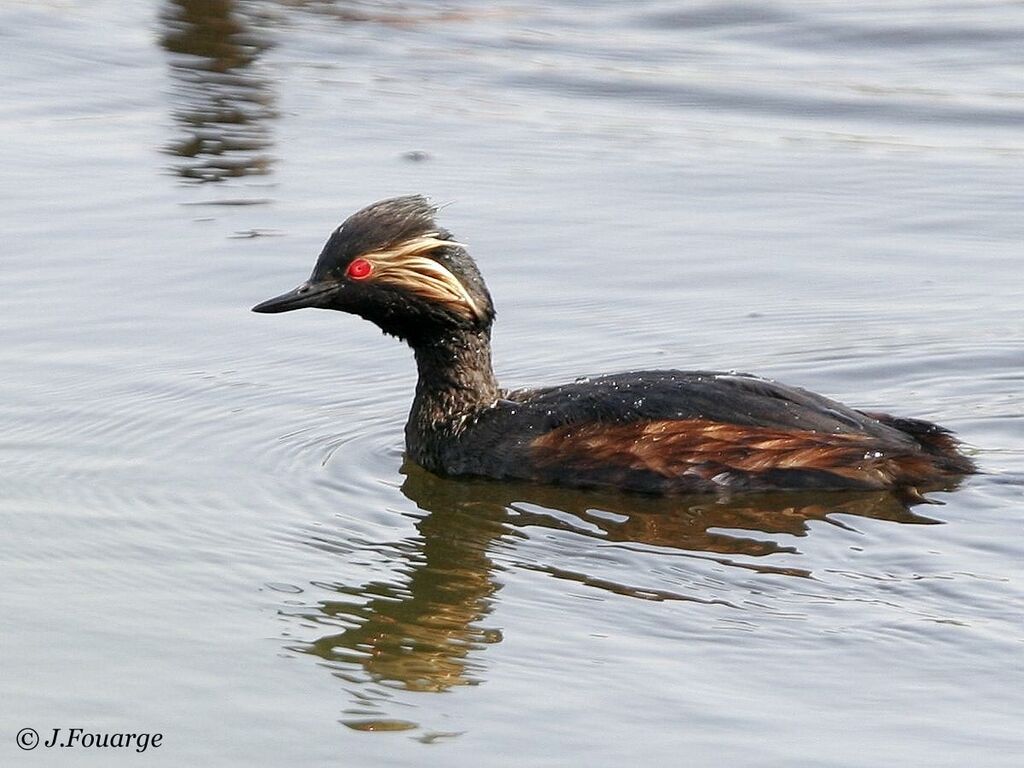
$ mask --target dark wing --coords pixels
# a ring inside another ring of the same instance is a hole
[[[581,485],[614,486],[654,492],[708,490],[725,486],[749,488],[794,487],[886,487],[903,482],[902,477],[926,477],[932,465],[922,457],[922,445],[908,433],[834,401],[802,389],[743,374],[715,372],[656,371],[615,374],[545,389],[513,391],[465,427],[460,448],[444,461],[453,474],[479,474]]]
[[[806,390],[746,374],[719,372],[645,371],[604,376],[555,387],[508,393],[508,399],[547,417],[549,428],[590,421],[617,423],[651,420],[673,420],[696,419],[744,426],[804,430],[831,433],[865,434],[902,441],[907,439],[906,435],[855,409]]]

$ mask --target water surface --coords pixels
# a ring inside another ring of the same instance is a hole
[[[101,2],[9,3],[0,10],[4,75],[0,128],[5,154],[0,217],[8,245],[0,274],[0,468],[4,628],[0,747],[3,764],[118,764],[491,765],[499,754],[520,765],[866,766],[1017,766],[1024,749],[1022,466],[1024,82],[1024,8],[1015,3],[590,3],[392,3],[191,1],[133,4]],[[402,460],[402,429],[415,379],[409,352],[358,319],[313,310],[269,319],[247,309],[305,278],[327,233],[348,213],[378,198],[418,191],[446,204],[442,220],[477,257],[497,301],[496,368],[507,387],[633,368],[669,367],[753,370],[867,407],[938,420],[959,432],[986,472],[909,509],[882,493],[657,499],[437,478]],[[164,745],[143,755],[82,750],[19,752],[13,736],[22,727],[164,732]]]

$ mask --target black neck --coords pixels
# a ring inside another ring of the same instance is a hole
[[[415,396],[406,430],[407,447],[413,459],[429,468],[430,461],[427,455],[434,452],[436,442],[454,437],[466,417],[494,403],[499,398],[499,389],[491,365],[490,328],[479,330],[465,330],[453,331],[416,342],[413,346],[418,370],[418,379]]]

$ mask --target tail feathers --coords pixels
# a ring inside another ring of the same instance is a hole
[[[936,468],[945,473],[952,474],[971,474],[977,472],[977,465],[960,451],[960,443],[951,430],[925,420],[893,416],[885,413],[863,412],[867,416],[904,433],[915,439],[926,453],[933,457]]]

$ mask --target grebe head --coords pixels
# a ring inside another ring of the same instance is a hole
[[[494,316],[492,300],[476,266],[462,244],[453,240],[451,234],[435,223],[436,208],[421,196],[405,196],[377,202],[353,214],[331,234],[308,281],[291,291],[254,306],[253,312],[274,313],[307,307],[333,309],[356,314],[377,324],[384,332],[414,343],[453,331],[488,331]]]

